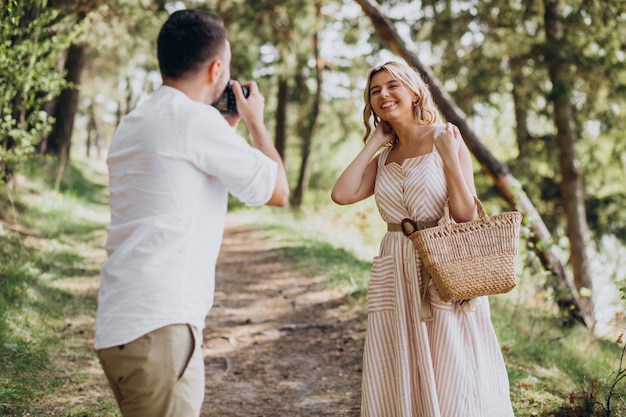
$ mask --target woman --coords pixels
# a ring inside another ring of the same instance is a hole
[[[370,70],[364,96],[365,146],[338,179],[331,197],[338,204],[352,204],[374,195],[382,218],[388,223],[388,231],[381,243],[379,255],[374,259],[369,287],[368,322],[364,355],[362,406],[361,415],[369,417],[513,417],[507,373],[491,321],[488,300],[483,296],[462,304],[442,302],[429,278],[422,271],[422,263],[411,242],[401,231],[398,224],[405,218],[411,218],[424,227],[433,227],[441,217],[446,199],[450,200],[450,213],[457,222],[471,221],[476,216],[474,179],[470,155],[456,126],[440,123],[429,89],[421,78],[412,68],[394,61]]]

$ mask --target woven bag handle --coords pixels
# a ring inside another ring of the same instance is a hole
[[[443,217],[442,216],[444,226],[448,226],[453,224],[453,219],[451,218],[449,205],[450,201],[448,197],[445,203]],[[482,203],[477,196],[473,196],[475,201],[480,220],[487,221],[489,217],[486,212]]]

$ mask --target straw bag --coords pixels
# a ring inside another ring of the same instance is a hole
[[[491,216],[487,215],[483,206],[479,199],[475,197],[480,219],[463,223],[456,223],[451,219],[449,211],[449,200],[445,205],[443,218],[439,226],[418,230],[416,223],[409,219],[404,219],[401,224],[403,232],[411,239],[423,262],[425,269],[431,276],[441,299],[446,302],[467,300],[481,296],[507,293],[516,286],[516,262],[522,214],[518,212],[507,212]]]

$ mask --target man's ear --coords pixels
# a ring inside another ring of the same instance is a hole
[[[221,60],[216,60],[210,63],[208,67],[208,75],[210,83],[215,83],[220,77],[222,69],[222,64]]]

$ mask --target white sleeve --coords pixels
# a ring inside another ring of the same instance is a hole
[[[277,176],[278,164],[273,160],[251,145],[235,131],[216,110],[212,109],[207,117],[199,118],[198,125],[190,130],[195,133],[189,137],[192,162],[202,171],[220,181],[231,194],[248,206],[257,206],[265,204],[272,196],[275,186]]]

